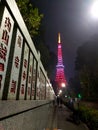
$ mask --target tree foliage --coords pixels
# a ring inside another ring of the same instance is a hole
[[[22,15],[28,29],[31,36],[32,37],[33,37],[38,34],[39,28],[41,24],[41,21],[43,17],[43,14],[39,14],[39,12],[38,8],[34,8],[31,2],[29,1],[31,0],[16,0],[18,6]]]
[[[71,97],[77,97],[77,95],[81,92],[81,88],[78,75],[73,76],[75,77],[69,79],[68,85],[68,89],[67,87],[69,93]]]
[[[19,8],[23,18],[25,22],[27,27],[32,39],[37,50],[40,51],[41,56],[41,60],[43,65],[47,72],[49,77],[51,78],[51,71],[52,73],[55,66],[55,57],[56,57],[54,53],[50,51],[49,47],[46,45],[44,37],[45,32],[45,28],[43,24],[42,23],[42,19],[44,15],[39,13],[39,11],[37,7],[36,8],[34,3],[32,4],[33,3],[29,0],[16,0],[17,4]],[[51,62],[52,60],[52,64]]]
[[[49,77],[53,79],[53,74],[55,69],[57,58],[57,57],[54,52],[51,52],[49,47],[45,44],[44,37],[44,33],[40,33],[42,34],[39,34],[39,36],[34,37],[33,41],[34,41],[36,48],[36,49],[40,51],[41,56],[41,60],[43,64],[43,65],[47,72]],[[41,29],[40,31],[42,32]]]
[[[97,40],[93,40],[89,42],[85,43],[80,47],[79,47],[77,51],[77,55],[75,63],[75,67],[76,69],[79,73],[80,80],[84,96],[85,97],[98,97],[97,90],[98,92],[98,40],[96,39]]]

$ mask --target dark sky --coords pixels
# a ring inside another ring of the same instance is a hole
[[[59,31],[61,34],[63,54],[63,60],[65,68],[65,75],[67,79],[67,80],[74,75],[74,63],[76,55],[76,51],[78,47],[79,46],[85,42],[91,39],[92,39],[93,36],[98,34],[98,20],[93,19],[90,14],[90,8],[94,0],[32,0],[40,10],[40,12],[44,14],[44,18],[43,20],[45,27],[46,30],[45,35],[46,44],[48,44],[51,50],[55,52],[57,55],[57,36]]]

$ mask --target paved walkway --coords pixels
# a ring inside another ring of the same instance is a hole
[[[49,115],[49,119],[47,127],[45,130],[88,130],[87,126],[83,123],[81,121],[79,125],[77,125],[72,121],[68,120],[70,119],[70,115],[73,113],[65,106],[62,106],[62,108],[58,107],[54,108],[55,107],[51,107],[51,111]]]

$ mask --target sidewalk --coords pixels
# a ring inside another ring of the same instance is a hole
[[[72,113],[67,107],[63,105],[62,108],[58,107],[52,107],[51,109],[51,113],[49,115],[49,119],[48,124],[46,130],[89,130],[85,124],[81,122],[79,125],[77,125],[73,122],[72,121],[68,121],[69,118],[71,113]]]

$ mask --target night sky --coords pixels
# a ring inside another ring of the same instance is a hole
[[[92,3],[95,0],[32,0],[32,1],[37,4],[35,5],[39,8],[40,12],[44,14],[44,18],[43,21],[45,28],[45,36],[46,44],[49,45],[50,49],[55,52],[56,55],[57,53],[57,36],[59,31],[61,34],[62,47],[63,57],[63,63],[65,67],[65,75],[67,80],[71,77],[75,76],[74,75],[74,63],[76,55],[76,52],[77,48],[85,42],[88,41],[94,37],[94,35],[98,35],[98,20],[97,20],[91,17],[90,10]],[[55,73],[54,76],[55,78]]]

